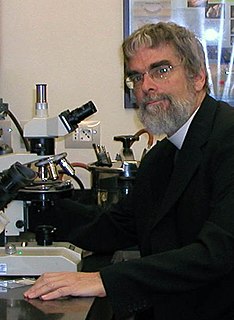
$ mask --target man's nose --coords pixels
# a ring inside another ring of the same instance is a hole
[[[155,82],[149,74],[150,73],[145,72],[142,79],[142,86],[141,86],[143,91],[146,92],[150,91],[148,90],[154,91],[152,90],[157,91],[158,87],[157,83]]]

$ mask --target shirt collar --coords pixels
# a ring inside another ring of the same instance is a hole
[[[168,140],[176,146],[179,150],[181,149],[186,136],[188,130],[193,119],[199,108],[199,106],[195,111],[183,126],[176,131],[172,136],[168,137]]]

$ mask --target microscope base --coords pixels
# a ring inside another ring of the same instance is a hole
[[[0,276],[39,276],[46,272],[63,272],[67,271],[72,272],[78,272],[81,268],[82,254],[82,250],[72,244],[65,242],[55,242],[50,246],[39,246],[33,242],[28,243],[24,248],[21,244],[16,242],[12,244],[16,246],[16,252],[13,254],[7,254],[4,247],[0,247]]]

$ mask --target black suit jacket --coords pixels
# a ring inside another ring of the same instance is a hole
[[[156,144],[141,163],[132,195],[112,208],[109,212],[102,212],[92,215],[90,209],[79,204],[71,204],[65,201],[61,204],[69,213],[78,212],[79,228],[72,231],[70,240],[80,246],[89,250],[105,252],[138,245],[142,258],[112,265],[102,269],[101,274],[107,294],[111,301],[117,318],[126,317],[136,312],[141,319],[169,320],[173,319],[188,320],[223,320],[234,311],[234,109],[223,102],[218,102],[207,95],[192,122],[183,145],[175,161],[175,147],[166,138]],[[152,307],[154,315],[145,317],[143,311]]]

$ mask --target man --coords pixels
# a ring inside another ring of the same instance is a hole
[[[94,216],[90,208],[68,200],[61,201],[60,206],[70,215],[76,213],[79,226],[70,232],[70,240],[85,249],[101,252],[109,252],[138,245],[142,258],[114,264],[106,267],[95,273],[58,273],[46,274],[39,278],[35,285],[25,293],[25,297],[30,298],[52,299],[67,295],[108,297],[113,307],[116,319],[124,319],[134,314],[139,319],[221,320],[234,319],[234,124],[234,110],[224,102],[218,102],[209,96],[209,88],[204,53],[200,42],[189,30],[175,24],[161,22],[144,26],[135,32],[124,42],[123,46],[126,68],[126,83],[133,92],[139,107],[139,116],[145,127],[154,134],[166,134],[166,138],[156,144],[142,161],[132,194],[105,213],[98,207]]]

